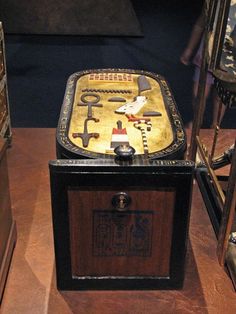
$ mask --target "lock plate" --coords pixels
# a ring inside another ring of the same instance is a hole
[[[114,208],[119,211],[124,211],[128,210],[129,207],[131,203],[131,197],[125,192],[117,192],[112,198],[111,202]]]

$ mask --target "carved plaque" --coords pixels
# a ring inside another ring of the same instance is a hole
[[[124,213],[120,213],[115,211],[99,211],[95,210],[93,213],[93,256],[142,256],[144,257],[151,256],[151,241],[153,229],[153,211],[148,211],[144,212],[140,211],[129,211]]]

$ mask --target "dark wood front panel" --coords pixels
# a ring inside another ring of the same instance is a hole
[[[83,276],[156,276],[165,277],[169,276],[170,266],[170,257],[172,241],[173,219],[175,200],[175,189],[159,189],[150,188],[146,190],[142,187],[130,188],[124,191],[128,193],[132,201],[130,206],[127,211],[121,212],[113,208],[111,204],[112,197],[121,190],[113,190],[109,187],[102,188],[95,187],[91,190],[68,190],[68,196],[69,214],[70,220],[72,275],[76,277]]]
[[[111,289],[174,289],[182,287],[184,276],[185,257],[188,233],[188,226],[194,165],[191,161],[170,161],[159,160],[123,162],[87,159],[89,160],[58,160],[50,162],[50,171],[52,202],[57,281],[57,287],[62,290]],[[127,194],[119,194],[119,198],[114,202],[113,196],[122,192]],[[122,197],[126,197],[122,202]]]

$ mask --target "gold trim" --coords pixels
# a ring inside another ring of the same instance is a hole
[[[220,202],[223,207],[223,205],[225,201],[225,198],[224,193],[222,189],[215,173],[212,169],[210,165],[210,158],[206,149],[204,145],[200,140],[199,136],[196,136],[197,147],[198,147],[201,157],[203,160],[211,177],[213,185],[215,189]]]

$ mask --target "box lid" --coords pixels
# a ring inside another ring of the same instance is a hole
[[[69,158],[114,158],[114,148],[118,145],[123,144],[132,146],[135,150],[135,156],[143,156],[154,159],[182,159],[186,146],[186,137],[181,118],[174,99],[167,82],[162,76],[147,71],[124,69],[100,69],[96,70],[88,70],[75,73],[68,80],[58,125],[57,130],[57,145],[58,159],[62,156]]]

